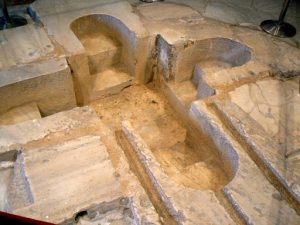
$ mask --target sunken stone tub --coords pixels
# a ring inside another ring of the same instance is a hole
[[[182,83],[192,82],[197,92],[195,100],[198,99],[202,99],[214,95],[219,86],[225,84],[229,85],[233,82],[241,79],[249,74],[250,63],[253,68],[252,51],[248,46],[233,40],[225,38],[212,38],[195,41],[187,41],[174,45],[169,45],[161,36],[158,40],[159,63],[160,69],[163,74],[165,80],[174,84],[178,87]],[[240,69],[249,72],[244,74],[239,72]]]
[[[225,38],[211,38],[198,41],[193,43],[178,54],[176,61],[176,69],[175,73],[179,75],[174,79],[178,82],[191,79],[193,74],[194,66],[197,64],[199,64],[201,68],[211,70],[211,72],[226,68],[231,68],[241,66],[247,63],[251,58],[251,52],[250,48],[243,44],[233,40]]]
[[[130,85],[134,79],[141,83],[147,82],[149,79],[149,74],[146,70],[148,37],[142,37],[128,27],[127,25],[117,18],[113,16],[102,14],[94,14],[77,18],[70,24],[70,28],[81,43],[84,50],[87,64],[87,71],[89,83],[90,100],[95,100],[99,98],[118,93],[124,88]]]

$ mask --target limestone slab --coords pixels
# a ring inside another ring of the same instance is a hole
[[[87,207],[98,202],[108,201],[120,197],[121,195],[119,184],[114,174],[114,170],[105,147],[101,141],[99,136],[84,136],[69,141],[45,148],[32,149],[24,150],[23,152],[25,159],[25,166],[28,180],[32,190],[34,202],[28,207],[14,211],[14,213],[25,216],[29,216],[32,218],[43,219],[57,223],[61,222],[65,219],[71,217],[82,208]],[[54,206],[49,209],[49,205]]]
[[[229,93],[227,97],[222,100],[216,100],[215,104],[217,108],[222,114],[226,120],[230,122],[239,134],[251,148],[252,153],[261,161],[294,199],[295,203],[299,206],[299,187],[300,168],[297,162],[297,150],[299,146],[299,92],[298,82],[290,80],[285,82],[275,79],[268,78],[254,83],[244,85]]]
[[[37,60],[42,57],[46,57],[50,55],[54,55],[54,47],[44,29],[41,27],[30,24],[29,25],[23,26],[13,29],[7,29],[0,32],[0,67],[1,69],[22,64],[30,63],[31,62]]]
[[[129,167],[121,149],[117,143],[113,131],[106,127],[90,107],[82,107],[59,113],[40,119],[19,124],[0,127],[0,145],[1,157],[16,149],[20,149],[25,160],[22,166],[28,182],[33,194],[33,200],[30,204],[14,209],[15,213],[55,223],[73,221],[76,214],[82,211],[94,211],[95,206],[109,204],[115,201],[119,202],[123,197],[130,202],[130,211],[135,222],[147,221],[158,225],[159,218],[143,189],[134,175],[130,172]],[[106,213],[102,214],[104,209],[99,208],[101,219],[106,220],[112,215],[107,213],[107,218],[102,218]],[[6,187],[4,182],[0,187],[1,201]],[[114,216],[114,209],[109,208]]]
[[[90,21],[94,29],[87,32],[89,36],[96,31],[101,33],[103,26],[94,27],[99,21],[108,27],[112,38],[117,40],[122,43],[121,61],[127,68],[128,73],[142,83],[146,82],[151,79],[151,72],[147,64],[147,60],[150,56],[149,42],[148,37],[148,32],[144,27],[137,14],[135,14],[130,4],[126,1],[112,1],[106,2],[88,1],[71,1],[67,0],[62,3],[61,1],[44,1],[42,4],[37,2],[32,5],[32,9],[38,16],[41,23],[44,24],[48,35],[51,35],[57,44],[62,47],[64,54],[66,55],[71,68],[74,73],[75,87],[77,100],[81,106],[91,101],[89,93],[93,87],[91,80],[90,73],[96,73],[101,71],[96,69],[94,64],[89,70],[85,53],[89,53],[89,46],[85,46],[71,29],[73,22],[81,24],[79,25],[85,27],[81,22],[86,18]],[[99,60],[103,57],[90,57],[91,61]],[[52,11],[51,13],[46,9],[51,4]],[[97,67],[103,67],[102,62],[99,62]],[[99,47],[93,46],[94,50]],[[111,59],[106,61],[110,63]],[[120,50],[116,52],[119,54]]]
[[[32,102],[36,102],[42,114],[47,115],[72,108],[76,106],[75,94],[70,70],[65,59],[61,58],[62,59],[52,59],[34,63],[32,64],[28,64],[1,70],[0,73],[0,112],[2,113],[14,107],[15,107]]]
[[[3,125],[15,124],[21,122],[23,122],[29,120],[40,119],[41,117],[38,107],[36,103],[31,103],[15,108],[14,108],[5,113],[1,115],[0,116],[0,124]]]
[[[49,35],[54,35],[55,39],[59,44],[63,46],[67,53],[71,53],[75,54],[84,51],[83,47],[79,41],[75,36],[69,27],[71,23],[80,17],[88,15],[99,14],[104,14],[113,16],[121,20],[131,31],[135,31],[138,36],[145,36],[147,33],[142,24],[139,20],[137,16],[131,12],[131,6],[127,2],[123,1],[114,1],[102,3],[95,0],[87,2],[83,2],[78,0],[76,2],[69,0],[63,2],[63,4],[59,1],[46,1],[34,3],[32,7],[39,15],[43,24],[47,25],[47,31]],[[52,9],[51,12],[48,11],[49,7]]]
[[[120,93],[123,89],[131,85],[133,81],[132,82],[133,78],[130,75],[125,72],[120,71],[112,68],[113,69],[108,69],[100,73],[96,74],[93,75],[93,87],[91,95],[91,99],[94,100],[98,98]]]
[[[148,19],[158,21],[162,21],[166,19],[177,19],[187,17],[199,16],[199,13],[191,8],[177,4],[173,4],[160,2],[160,3],[147,4],[143,4],[137,7],[141,14]]]
[[[228,151],[235,152],[236,157],[231,153],[228,158],[233,163],[237,163],[234,178],[229,184],[224,187],[223,192],[226,197],[235,210],[239,213],[243,220],[248,224],[273,224],[277,223],[298,224],[300,221],[300,217],[292,207],[283,198],[279,192],[267,179],[241,146],[233,137],[217,116],[201,101],[197,101],[192,104],[190,111],[191,117],[199,127],[201,129],[210,135],[221,151]]]
[[[92,110],[87,107],[82,108],[75,108],[70,111],[62,112],[55,114],[49,117],[46,117],[39,120],[32,121],[28,121],[19,124],[6,126],[0,126],[0,150],[2,147],[4,151],[8,147],[12,145],[17,144],[23,145],[31,141],[36,140],[42,139],[48,135],[52,133],[65,131],[71,129],[79,128],[88,126],[89,124],[97,121],[97,118]]]

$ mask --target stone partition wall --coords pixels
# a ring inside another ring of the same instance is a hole
[[[212,38],[194,41],[192,40],[185,41],[184,43],[179,43],[172,46],[160,37],[159,36],[158,45],[159,57],[160,63],[168,75],[164,76],[169,80],[175,80],[175,82],[180,82],[192,79],[194,68],[196,64],[200,64],[205,68],[215,68],[219,67],[220,69],[227,68],[238,67],[247,63],[251,58],[251,49],[242,43],[225,38]]]

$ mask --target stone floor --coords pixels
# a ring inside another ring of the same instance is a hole
[[[0,32],[0,210],[56,224],[220,224],[300,224],[300,115],[300,32],[299,1],[292,1],[285,20],[296,27],[298,31],[296,37],[285,39],[273,37],[261,31],[259,25],[262,20],[277,18],[283,1],[275,0],[241,2],[236,0],[174,0],[152,3],[142,3],[136,0],[81,1],[77,0],[38,0],[30,5],[11,7],[9,12],[23,14],[29,21],[29,25]]]
[[[259,30],[259,25],[263,20],[272,19],[278,19],[283,2],[279,0],[264,0],[263,2],[258,0],[245,1],[243,2],[236,0],[201,0],[197,1],[191,0],[182,1],[178,0],[168,0],[167,2],[177,3],[177,4],[190,6],[192,8],[196,10],[204,17],[227,23],[238,26],[247,27],[250,29]],[[299,15],[300,5],[299,1],[291,1],[286,17],[285,21],[293,24],[298,31],[300,28],[300,17]],[[295,37],[286,41],[299,47],[300,37],[299,31]],[[134,0],[130,0],[131,3],[138,3]]]

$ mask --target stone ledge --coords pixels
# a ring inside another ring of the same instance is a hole
[[[249,147],[249,151],[253,158],[257,159],[257,163],[268,171],[275,182],[283,188],[284,192],[297,209],[299,210],[300,199],[299,194],[299,185],[300,167],[296,157],[287,158],[291,153],[299,147],[299,132],[297,128],[299,123],[299,97],[297,83],[290,81],[283,82],[275,79],[267,78],[252,84],[247,84],[240,87],[231,92],[222,99],[214,100],[214,105],[228,123],[232,125],[240,137]]]
[[[230,133],[221,122],[204,103],[198,101],[193,103],[190,112],[190,116],[197,125],[204,131],[212,137],[215,143],[219,143],[219,148],[229,147],[236,151],[238,158],[238,167],[234,179],[229,184],[224,187],[223,192],[227,199],[245,222],[247,224],[274,224],[280,221],[287,224],[298,224],[300,221],[300,217],[292,207],[282,198],[280,193],[275,188],[264,176],[260,170],[242,148],[234,139]],[[226,140],[226,144],[222,144],[222,140]]]
[[[67,110],[76,106],[76,101],[71,73],[66,61],[63,57],[62,59],[52,59],[40,62],[24,65],[17,67],[12,67],[6,70],[0,70],[0,114],[14,107],[33,102],[36,102],[43,116],[44,115],[49,115],[60,111]]]

